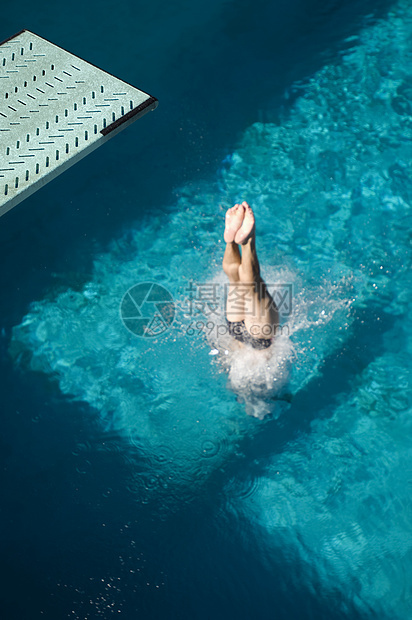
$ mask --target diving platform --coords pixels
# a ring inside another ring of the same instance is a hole
[[[5,213],[140,117],[157,107],[157,99],[115,77],[27,30],[23,30],[0,44],[0,217]]]

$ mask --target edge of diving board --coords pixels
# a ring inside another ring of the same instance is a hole
[[[157,107],[157,99],[27,30],[23,30],[0,43],[0,217],[112,137],[132,123]]]

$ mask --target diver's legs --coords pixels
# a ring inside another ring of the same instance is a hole
[[[226,244],[222,267],[229,280],[229,287],[226,305],[226,316],[229,321],[235,322],[244,320],[244,304],[243,300],[238,298],[237,291],[239,280],[239,269],[241,262],[239,247],[234,241],[235,234],[242,224],[244,208],[240,205],[237,205],[228,211],[226,217],[225,240],[229,239]]]
[[[255,237],[255,222],[253,212],[247,203],[243,201],[244,217],[242,225],[236,234],[235,241],[242,245],[241,263],[238,269],[239,282],[237,286],[244,290],[244,317],[245,327],[254,338],[261,339],[268,339],[276,335],[276,329],[279,323],[279,315],[275,304],[267,289],[266,285],[260,275],[260,268],[256,250]]]
[[[226,317],[228,321],[235,322],[243,321],[245,317],[245,304],[241,289],[239,273],[239,268],[241,264],[241,258],[238,246],[233,242],[228,244],[227,243],[223,261],[223,269],[228,277],[229,281],[226,304]]]

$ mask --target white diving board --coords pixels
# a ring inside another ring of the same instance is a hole
[[[8,211],[120,131],[149,111],[158,107],[156,99],[27,30],[24,30],[0,44],[0,217]]]

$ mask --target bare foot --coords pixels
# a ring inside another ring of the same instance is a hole
[[[238,230],[235,236],[235,243],[244,245],[254,235],[255,229],[255,221],[253,212],[251,208],[248,203],[244,201],[241,206],[244,207],[244,217],[243,222],[241,226]]]
[[[226,213],[225,223],[224,240],[226,243],[230,243],[234,241],[237,232],[241,228],[244,216],[244,206],[239,204],[235,204],[234,207],[230,208]]]

